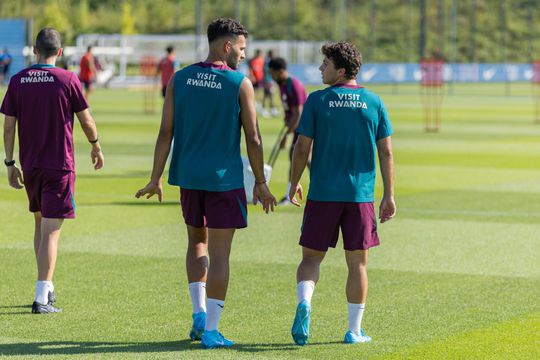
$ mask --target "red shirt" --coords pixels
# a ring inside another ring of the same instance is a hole
[[[91,53],[87,53],[81,58],[80,63],[80,79],[84,81],[89,81],[93,79],[94,75],[94,73],[91,64],[93,61],[93,56]]]
[[[161,74],[161,78],[162,86],[166,86],[174,73],[174,56],[172,55],[168,55],[170,56],[164,57],[160,62],[159,61],[158,68]]]
[[[264,77],[264,57],[261,56],[253,58],[249,63],[249,66],[252,72],[254,78],[256,82],[262,82],[262,81]]]

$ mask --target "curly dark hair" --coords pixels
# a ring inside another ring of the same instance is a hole
[[[242,35],[247,38],[248,36],[248,32],[243,25],[240,24],[237,20],[229,18],[218,18],[213,21],[208,25],[207,32],[207,36],[210,43],[222,37],[227,36],[231,36],[235,37]]]
[[[362,65],[362,56],[354,44],[342,41],[335,43],[328,43],[322,46],[321,50],[322,54],[333,61],[336,69],[345,68],[345,75],[347,79],[355,79]]]

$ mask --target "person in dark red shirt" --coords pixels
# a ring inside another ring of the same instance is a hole
[[[295,144],[298,138],[298,133],[296,132],[302,112],[304,104],[307,98],[305,87],[301,81],[289,75],[286,61],[282,58],[273,58],[268,64],[269,71],[274,81],[279,85],[282,103],[284,109],[285,117],[284,121],[287,128],[287,133],[280,144],[280,148],[286,148],[287,134],[294,134],[289,153],[289,159],[292,164],[292,156]],[[290,184],[290,172],[289,170],[288,187],[284,196],[277,205],[289,205],[290,201],[288,195]]]
[[[79,77],[81,81],[84,85],[85,91],[85,96],[88,100],[90,94],[93,89],[92,85],[94,81],[96,73],[96,69],[94,57],[92,53],[92,46],[88,46],[87,51],[82,57],[80,61],[80,72]]]
[[[37,64],[23,70],[12,77],[0,109],[5,116],[4,130],[5,164],[7,168],[9,185],[16,189],[22,189],[24,184],[29,200],[29,209],[35,217],[34,247],[38,271],[35,299],[32,308],[32,313],[54,313],[62,311],[53,305],[56,299],[52,282],[56,264],[58,241],[64,219],[75,217],[74,187],[75,175],[73,136],[74,113],[75,113],[88,140],[92,144],[91,157],[95,170],[101,169],[104,163],[95,123],[88,109],[88,104],[83,95],[80,81],[74,73],[54,66],[57,58],[62,55],[60,34],[52,28],[44,28],[37,35],[34,51],[37,57]],[[16,125],[18,130],[19,158],[22,171],[15,165],[14,152]]]
[[[165,99],[167,85],[170,79],[174,73],[176,68],[175,55],[174,50],[175,50],[173,46],[168,46],[166,49],[167,55],[159,61],[157,68],[156,76],[161,75],[162,95]]]

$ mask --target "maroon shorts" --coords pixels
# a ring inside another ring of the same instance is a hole
[[[216,192],[201,190],[180,189],[181,190],[181,204],[184,218],[186,224],[197,228],[204,227],[219,229],[239,228],[243,228],[247,227],[247,202],[244,188],[221,192]]]
[[[305,208],[301,235],[299,244],[304,247],[320,251],[327,251],[329,247],[335,248],[338,238],[340,228],[341,228],[345,250],[366,250],[372,247],[379,245],[379,241],[377,233],[377,225],[373,203],[339,202],[328,202],[308,200]]]
[[[59,170],[33,169],[24,171],[24,184],[29,200],[29,212],[41,212],[43,218],[75,218],[74,186],[75,182],[75,172]]]

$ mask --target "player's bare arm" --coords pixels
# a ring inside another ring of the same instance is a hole
[[[262,142],[257,121],[254,97],[254,90],[251,82],[246,77],[241,84],[239,98],[241,111],[240,116],[245,135],[247,152],[248,156],[255,178],[255,185],[253,191],[253,203],[257,205],[257,201],[261,202],[266,213],[270,210],[273,211],[276,204],[276,199],[271,193],[267,185],[264,175],[264,166]]]
[[[300,208],[300,204],[296,198],[296,194],[300,195],[299,196],[300,200],[303,200],[303,191],[302,187],[299,182],[304,171],[308,163],[310,151],[312,145],[313,139],[300,134],[296,143],[294,150],[291,169],[291,186],[289,190],[289,196],[291,203]]]
[[[394,217],[396,212],[396,206],[394,198],[394,167],[391,136],[381,139],[376,143],[384,189],[383,198],[380,205],[379,212],[379,218],[381,223],[388,221]]]
[[[104,164],[104,157],[99,141],[98,134],[95,122],[89,110],[86,109],[77,113],[76,112],[77,117],[86,136],[88,141],[91,143],[92,147],[90,157],[95,170],[98,170],[102,168]]]
[[[146,195],[147,199],[155,195],[157,195],[160,202],[162,201],[162,176],[170,150],[173,137],[174,123],[174,75],[169,81],[167,86],[166,95],[164,101],[161,124],[155,147],[153,167],[150,182],[143,188],[137,191],[136,198]]]
[[[301,105],[297,106],[293,106],[291,110],[292,114],[287,125],[288,127],[288,132],[290,133],[294,133],[299,124],[300,119],[303,108],[303,107],[304,106]]]
[[[7,116],[6,114],[4,124],[4,141],[5,157],[6,164],[13,162],[14,158],[14,148],[16,128],[17,118],[12,116]],[[8,182],[10,186],[16,189],[23,189],[23,181],[22,174],[19,168],[13,163],[13,164],[7,167]]]

